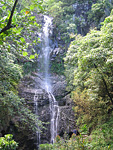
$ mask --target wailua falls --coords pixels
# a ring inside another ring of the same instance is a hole
[[[49,107],[50,123],[50,127],[49,131],[51,136],[50,139],[50,143],[54,143],[55,137],[56,137],[58,133],[57,132],[58,123],[59,119],[59,108],[58,103],[55,98],[52,92],[51,83],[49,68],[49,63],[51,50],[50,43],[49,34],[52,33],[52,19],[49,17],[44,15],[44,23],[42,28],[41,39],[41,51],[38,59],[40,60],[41,64],[40,69],[37,70],[39,71],[38,73],[42,79],[41,83],[41,88],[46,91],[47,95],[48,93],[49,103]],[[39,115],[38,111],[38,103],[37,99],[39,95],[37,91],[36,92],[34,98],[34,104],[35,114],[38,115]],[[38,149],[40,142],[40,132],[38,131],[36,132],[37,140],[37,149]]]

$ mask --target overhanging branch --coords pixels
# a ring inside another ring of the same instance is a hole
[[[18,0],[15,0],[15,2],[12,9],[11,14],[8,21],[7,25],[0,31],[0,34],[4,32],[13,27],[15,27],[15,25],[10,24],[12,23],[12,19],[14,12],[15,9],[17,4]]]

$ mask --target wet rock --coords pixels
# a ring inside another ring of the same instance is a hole
[[[56,57],[57,59],[62,55],[64,54],[64,50],[60,48],[56,48],[52,50],[50,56],[50,60],[53,61],[55,60]]]
[[[64,106],[60,106],[60,115],[59,122],[58,133],[60,133],[63,129],[63,131],[68,133],[69,132],[73,129],[77,127],[75,122],[76,118],[75,119],[74,113],[72,109],[73,105],[74,107],[74,102],[73,101],[70,97],[70,95],[65,96],[62,100],[63,101],[65,101],[65,105]]]
[[[51,134],[50,133],[50,114],[49,99],[48,94],[43,88],[43,77],[36,73],[35,72],[33,77],[29,77],[29,80],[30,78],[32,82],[31,82],[29,81],[31,83],[28,87],[27,84],[27,79],[26,79],[21,83],[21,87],[20,87],[21,91],[20,95],[25,98],[27,102],[33,110],[35,114],[36,110],[36,107],[35,102],[39,103],[38,104],[37,107],[39,119],[43,122],[45,122],[45,125],[44,125],[46,129],[42,129],[42,131],[40,135],[40,143],[50,143]],[[58,127],[58,133],[62,132],[61,131],[61,129],[65,129],[66,132],[69,132],[70,128],[74,128],[76,126],[75,124],[74,113],[72,110],[73,102],[69,95],[65,94],[67,93],[66,88],[66,83],[65,78],[62,74],[61,76],[54,74],[53,73],[50,77],[52,87],[52,91],[57,100],[59,105],[60,113]],[[35,82],[35,84],[32,83]],[[25,84],[25,88],[24,86]],[[33,86],[34,84],[34,87]],[[21,88],[22,87],[22,90]]]

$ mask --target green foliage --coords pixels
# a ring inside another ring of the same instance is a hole
[[[51,144],[40,144],[40,146],[39,150],[53,150],[53,145]]]
[[[35,0],[31,1],[29,1],[29,4],[25,6],[24,4],[19,1],[12,17],[12,23],[11,21],[12,28],[9,29],[5,31],[0,34],[0,119],[0,130],[2,129],[6,129],[9,124],[10,120],[14,120],[13,121],[17,126],[17,124],[21,124],[21,128],[30,128],[31,130],[35,130],[37,129],[36,124],[40,126],[41,126],[41,122],[39,120],[37,115],[36,117],[28,107],[27,104],[24,99],[19,98],[18,93],[18,85],[20,80],[25,72],[23,74],[23,66],[28,62],[32,64],[32,59],[36,56],[37,58],[37,54],[35,54],[35,50],[33,48],[33,44],[37,44],[37,43],[39,39],[34,37],[33,36],[34,32],[38,30],[39,28],[39,24],[38,24],[35,16],[33,16],[33,12],[31,11],[35,11],[37,5],[38,12],[42,11],[41,4],[42,4],[41,0],[39,3]],[[13,0],[8,0],[7,2],[4,0],[0,2],[0,11],[2,15],[0,17],[0,30],[2,30],[7,24],[14,2]],[[20,118],[20,122],[18,122],[18,117]],[[28,68],[29,64],[27,67],[27,71],[29,69]],[[36,3],[36,5],[33,4]]]
[[[63,62],[59,63],[55,62],[53,62],[51,66],[51,72],[54,73],[62,75],[64,74],[64,69]]]
[[[82,135],[78,136],[76,136],[73,134],[71,139],[69,139],[66,137],[63,139],[62,139],[58,136],[56,137],[56,141],[53,145],[49,144],[44,144],[40,145],[40,146],[39,150],[48,150],[46,149],[51,150],[87,150],[88,149],[88,145],[85,140]]]
[[[87,32],[88,28],[92,28],[96,27],[100,28],[100,22],[102,22],[105,18],[106,17],[110,15],[110,12],[113,7],[112,2],[111,2],[107,0],[99,0],[95,1],[89,0],[84,1],[74,0],[69,1],[69,0],[62,1],[58,0],[48,0],[44,1],[43,5],[47,10],[49,15],[50,13],[53,18],[53,23],[54,25],[56,38],[66,44],[71,42],[70,34],[80,33],[84,35]],[[77,12],[76,8],[74,8],[74,4],[76,7],[77,5],[80,10],[77,10],[82,12]],[[84,4],[85,5],[87,5],[88,9],[89,10],[85,10]],[[81,10],[79,7],[80,4],[80,7],[83,7],[84,10],[81,11]],[[90,11],[90,7],[91,5],[91,9]],[[83,28],[87,28],[86,30]],[[81,5],[82,3],[82,6]]]
[[[95,21],[96,25],[98,25],[102,16],[106,13],[104,13],[105,8],[103,3],[95,3],[97,4],[93,4],[92,7],[92,8],[89,14],[88,19],[92,21],[92,17],[94,22]]]
[[[5,137],[0,137],[0,149],[3,150],[17,150],[15,149],[19,146],[18,145],[13,139],[12,140],[13,136],[14,135],[9,134],[5,135]]]
[[[38,65],[36,61],[32,62],[33,61],[29,62],[31,61],[24,63],[23,68],[24,74],[26,75],[27,74],[31,74],[31,73],[36,71],[38,66],[36,65]]]
[[[91,148],[95,150],[98,149],[104,149],[104,150],[108,149],[112,150],[113,148],[113,142],[112,144],[113,137],[111,132],[112,130],[112,125],[111,123],[109,127],[109,124],[105,123],[107,124],[103,124],[102,127],[101,125],[99,129],[99,127],[93,132],[92,133],[92,147],[94,148]]]
[[[66,67],[65,72],[65,74],[67,78],[68,87],[66,88],[69,90],[73,90],[73,85],[74,87],[73,83],[75,71],[77,70],[78,64],[77,65],[78,60],[77,55],[78,49],[80,45],[80,40],[81,42],[82,37],[81,35],[77,35],[77,37],[75,34],[75,40],[71,42],[71,45],[70,45],[65,58],[64,57],[65,69]]]
[[[84,35],[88,32],[89,28],[93,28],[96,27],[100,28],[100,22],[102,22],[103,21],[105,17],[109,15],[112,8],[112,2],[110,2],[107,0],[101,1],[103,0],[96,0],[98,1],[92,0],[85,0],[81,1],[77,0],[70,0],[72,1],[66,0],[61,0],[63,1],[57,0],[47,0],[43,2],[43,6],[44,6],[46,10],[46,14],[48,14],[53,17],[53,23],[54,39],[57,40],[58,44],[58,45],[62,45],[66,50],[67,52],[67,47],[68,47],[70,42],[74,40],[74,36],[76,33],[80,33],[83,35]],[[60,63],[54,62],[52,65],[51,70],[55,72],[59,72],[61,70],[62,66]],[[71,79],[74,73],[71,69],[70,71],[72,72],[69,75],[70,79],[68,81],[70,86],[69,89],[71,89],[72,88],[71,83],[72,79]],[[83,11],[82,9],[83,7]]]
[[[51,62],[50,72],[51,71],[53,73],[60,74],[58,75],[63,75],[64,73],[64,64],[63,57],[62,56],[58,56],[54,59],[55,60]]]
[[[97,86],[98,86],[98,90],[105,92],[105,87],[101,88],[102,84],[104,87],[103,78],[104,78],[109,86],[112,86],[112,83],[110,83],[112,74],[112,63],[111,63],[113,58],[112,57],[112,48],[113,50],[112,41],[113,41],[112,34],[113,16],[111,15],[110,17],[106,18],[101,29],[101,31],[91,30],[85,37],[77,36],[76,37],[75,41],[72,42],[67,53],[65,60],[66,74],[69,80],[71,80],[73,84],[73,80],[74,82],[74,86],[83,88],[86,87],[86,88],[91,87],[88,89],[97,90],[96,87]],[[70,75],[70,71],[72,70],[73,74]],[[98,79],[98,85],[97,82],[96,82]],[[95,88],[94,86],[95,84]]]
[[[60,136],[57,136],[56,139],[55,143],[53,145],[51,144],[41,144],[39,150],[70,150],[98,150],[112,150],[113,148],[113,137],[112,133],[113,125],[113,119],[111,118],[105,123],[97,126],[97,128],[93,131],[91,135],[88,136],[86,133],[87,131],[87,127],[86,123],[80,130],[81,130],[81,134],[79,136],[75,136],[75,134],[74,133],[70,139],[69,140],[66,136],[64,139],[60,138]]]
[[[38,1],[36,0],[21,0],[20,3],[20,5],[24,6],[25,9],[28,10],[34,11],[38,13],[42,13],[44,11],[44,7],[43,9],[42,4],[43,0]],[[26,4],[26,5],[25,6],[25,4]]]
[[[18,4],[16,5],[20,7],[16,7],[13,15],[12,18],[11,24],[12,28],[9,28],[11,29],[5,31],[0,34],[0,40],[2,45],[4,42],[9,44],[9,47],[11,47],[15,48],[16,52],[18,51],[18,54],[25,56],[30,56],[30,59],[33,59],[35,57],[34,52],[35,54],[35,50],[34,49],[27,54],[27,51],[29,48],[30,47],[38,42],[38,38],[33,36],[34,32],[38,30],[40,26],[37,22],[36,18],[33,14],[32,11],[36,11],[33,9],[37,9],[37,12],[43,11],[41,7],[42,1],[38,2],[34,0],[31,3],[31,1],[27,4],[29,5],[23,5],[23,2],[16,3]],[[7,5],[5,1],[5,0],[1,1],[0,2],[2,14],[0,17],[0,30],[2,30],[6,25],[6,23],[8,23],[12,8],[14,4],[14,1],[11,0],[7,2]],[[31,7],[33,7],[33,8],[31,11]],[[25,4],[25,1],[24,2]],[[34,54],[34,57],[33,56]]]
[[[110,14],[110,10],[111,11],[113,7],[112,2],[111,2],[107,0],[101,1],[103,0],[98,0],[97,3],[93,4],[91,9],[88,13],[88,19],[91,24],[93,22],[95,25],[96,26],[99,28],[100,28],[100,22],[102,22],[105,18],[106,17]]]
[[[110,118],[112,118],[113,104],[113,95],[112,91],[113,87],[113,81],[112,83],[113,77],[113,42],[113,16],[111,12],[111,15],[105,19],[105,20],[102,24],[102,26],[100,31],[95,30],[91,30],[87,35],[83,37],[79,35],[75,36],[75,39],[71,44],[66,55],[65,60],[64,58],[65,64],[66,72],[65,72],[69,86],[68,87],[69,90],[73,90],[72,97],[75,103],[75,107],[73,107],[73,108],[78,119],[77,118],[77,123],[79,127],[84,125],[85,123],[87,126],[88,132],[89,134],[93,134],[92,129],[93,131],[97,128],[97,134],[94,134],[95,137],[91,144],[92,144],[93,148],[91,149],[101,149],[105,147],[105,149],[110,149],[110,146],[112,150],[111,138],[112,139],[112,137],[109,129],[107,129],[109,125]],[[101,125],[103,128],[101,133],[99,133],[98,129],[98,125],[101,129]],[[107,132],[110,134],[111,139],[106,137]],[[105,126],[102,125],[103,123]]]
[[[81,131],[82,131],[83,134],[90,134],[93,129],[99,124],[103,122],[107,121],[108,115],[108,108],[112,106],[107,105],[109,106],[106,105],[106,102],[102,101],[101,99],[96,100],[96,99],[91,101],[89,98],[89,96],[87,92],[87,90],[83,90],[83,91],[82,93],[80,89],[76,90],[76,92],[73,92],[73,96],[72,97],[74,101],[76,106],[74,108],[73,106],[74,113],[75,111],[75,116],[78,118],[76,124],[77,122],[77,125],[82,127]]]
[[[104,150],[112,150],[113,148],[113,141],[112,143],[113,139],[112,133],[113,125],[113,121],[112,117],[113,119],[112,115],[110,119],[106,119],[108,120],[104,123],[102,124],[101,122],[95,129],[95,131],[94,129],[90,136],[86,136],[85,139],[86,144],[87,142],[88,148],[89,149],[94,150],[98,150],[96,149],[101,150],[101,149]]]
[[[74,24],[73,18],[74,8],[73,10],[72,4],[74,1],[73,2],[65,1],[49,0],[47,0],[44,4],[45,7],[48,8],[48,12],[53,18],[53,23],[56,30],[55,33],[56,31],[57,37],[58,37],[65,43],[69,43],[71,39],[70,40],[70,35],[72,32],[75,33],[77,32],[75,22]]]

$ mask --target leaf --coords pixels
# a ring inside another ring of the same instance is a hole
[[[6,4],[5,3],[1,1],[0,3],[2,4]]]
[[[31,20],[35,19],[35,16],[31,16],[30,18]]]
[[[25,14],[25,9],[24,11],[23,9],[19,12],[23,14],[24,12]]]
[[[40,27],[40,25],[36,22],[34,22],[34,25],[38,27]]]
[[[25,41],[26,40],[22,37],[21,36],[20,41],[24,43]]]
[[[4,44],[3,43],[0,39],[0,45]]]
[[[42,6],[40,5],[37,6],[43,11],[44,10]]]
[[[16,16],[13,16],[13,20],[12,18],[13,23],[16,23],[17,19],[16,20]]]
[[[40,54],[35,53],[35,57],[38,58],[38,55]]]
[[[21,32],[23,28],[18,28],[17,27],[16,32],[17,35],[21,34]]]
[[[23,56],[27,56],[28,54],[28,52],[23,52]]]
[[[30,10],[33,10],[34,8],[34,6],[32,4],[30,7]]]
[[[35,57],[35,55],[30,55],[30,59],[34,59]]]
[[[5,5],[1,8],[4,10],[7,8]]]

